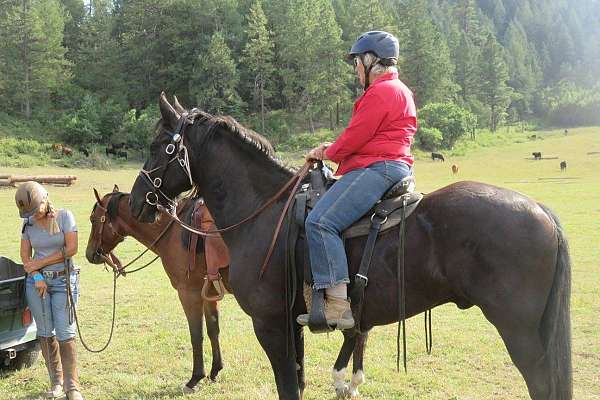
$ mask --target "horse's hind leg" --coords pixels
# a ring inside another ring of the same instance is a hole
[[[220,329],[219,326],[219,314],[217,302],[211,302],[205,301],[204,305],[205,309],[207,332],[210,340],[212,352],[212,365],[210,375],[210,380],[215,381],[218,374],[223,368],[223,365],[221,352],[219,338]]]
[[[365,382],[364,369],[363,367],[364,353],[366,347],[366,343],[368,336],[368,332],[364,332],[357,335],[356,341],[353,354],[353,372],[350,385],[349,390],[350,397],[357,397],[359,394],[358,387]]]
[[[205,377],[203,357],[203,301],[200,290],[191,290],[179,289],[178,294],[187,319],[190,333],[193,352],[193,367],[192,376],[188,383],[184,385],[183,390],[186,394],[195,392],[197,383]]]
[[[560,400],[551,394],[551,375],[550,366],[545,356],[545,351],[539,334],[537,329],[533,328],[524,329],[515,327],[514,329],[499,329],[500,333],[512,360],[515,365],[521,373],[525,381],[529,391],[530,397],[534,400]]]

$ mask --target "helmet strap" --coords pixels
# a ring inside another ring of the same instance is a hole
[[[360,59],[362,64],[363,64],[365,71],[365,81],[363,89],[366,91],[370,84],[370,73],[373,67],[378,63],[380,59],[376,58],[371,64],[367,65],[365,63],[365,59],[364,55],[359,55]]]

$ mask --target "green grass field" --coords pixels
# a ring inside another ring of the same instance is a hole
[[[600,128],[571,129],[567,138],[559,132],[534,132],[544,140],[522,141],[468,151],[467,156],[451,157],[442,163],[423,158],[416,162],[418,190],[428,192],[458,180],[476,180],[507,187],[524,193],[548,205],[560,216],[570,242],[573,265],[572,318],[573,336],[574,398],[578,400],[600,399],[600,158],[587,152],[600,151]],[[528,399],[524,382],[511,361],[497,333],[476,307],[462,312],[450,304],[433,310],[433,354],[425,353],[422,315],[408,322],[408,374],[395,372],[395,326],[379,327],[372,331],[365,358],[366,385],[361,386],[362,399]],[[81,378],[86,399],[170,399],[182,396],[180,387],[190,377],[192,360],[187,324],[177,298],[160,265],[156,264],[143,273],[119,279],[117,293],[118,308],[115,338],[107,351],[100,354],[87,353],[80,347]],[[78,183],[71,188],[51,187],[50,192],[56,204],[74,210],[80,231],[78,263],[82,268],[82,291],[79,310],[85,337],[96,347],[105,341],[109,329],[112,275],[86,262],[84,252],[90,228],[89,215],[94,202],[92,186],[105,194],[117,182],[123,190],[128,190],[137,174],[137,166],[118,170],[102,171],[49,168],[10,169],[16,173],[58,173],[79,175]],[[203,383],[199,392],[190,397],[196,399],[276,399],[276,391],[270,366],[253,333],[250,320],[237,306],[233,297],[228,295],[221,305],[221,340],[225,366],[216,383]],[[334,399],[330,371],[342,341],[341,334],[313,335],[306,332],[306,399]],[[34,368],[0,376],[0,399],[39,399],[47,383],[45,368],[40,361]],[[0,193],[0,223],[4,231],[0,254],[17,259],[21,224],[13,204],[14,189],[2,189]],[[132,239],[128,239],[118,250],[121,259],[127,262],[143,248]],[[528,159],[534,150],[560,159],[535,161]],[[205,336],[206,365],[210,368],[210,349]],[[559,161],[568,161],[568,172],[560,173]],[[453,163],[460,167],[459,176],[453,176],[450,168]]]

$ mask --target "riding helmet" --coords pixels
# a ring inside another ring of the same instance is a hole
[[[396,64],[399,54],[399,43],[397,38],[390,33],[383,31],[369,31],[360,35],[351,48],[350,52],[348,54],[348,59],[351,60],[355,57],[365,53],[371,52],[377,56],[382,64],[387,65],[392,65]]]

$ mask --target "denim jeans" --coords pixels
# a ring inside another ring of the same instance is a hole
[[[52,279],[46,279],[46,283],[48,287],[45,297],[41,298],[32,278],[28,277],[26,281],[26,294],[27,302],[37,326],[37,336],[44,337],[50,337],[55,335],[59,341],[64,341],[76,336],[76,328],[75,323],[69,324],[69,311],[67,308],[67,298],[66,277],[62,276]],[[70,281],[74,302],[77,303],[79,292],[79,274],[75,272],[71,272]]]
[[[411,175],[411,169],[407,164],[396,161],[379,161],[367,167],[353,170],[344,175],[327,191],[307,217],[305,226],[314,285],[314,289],[321,289],[330,288],[342,283],[349,283],[347,259],[343,241],[341,237],[342,232],[369,211],[383,195],[390,188],[405,177]]]

